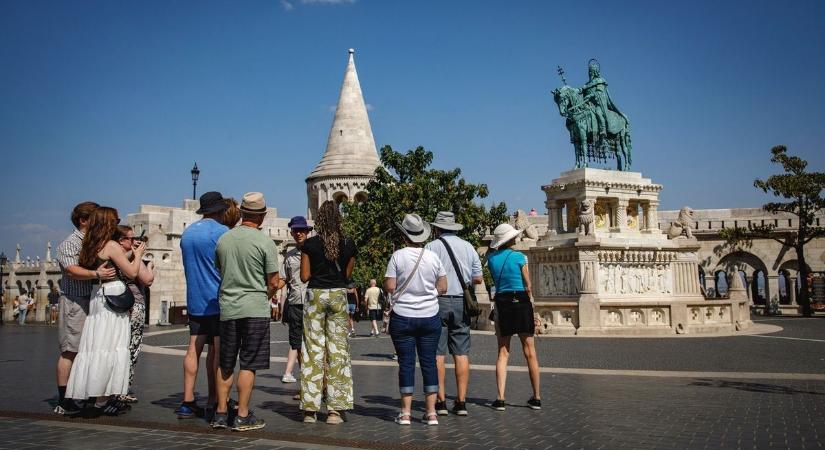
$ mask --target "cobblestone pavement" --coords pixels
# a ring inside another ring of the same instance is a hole
[[[54,363],[56,356],[56,329],[42,326],[0,328],[0,392],[4,392],[0,416],[1,448],[47,447],[49,443],[65,442],[60,448],[107,448],[129,442],[129,447],[176,448],[231,447],[268,448],[314,446],[385,448],[479,448],[822,448],[825,443],[825,377],[825,319],[769,318],[764,322],[783,327],[781,332],[757,336],[679,339],[541,338],[538,343],[542,366],[577,368],[765,372],[779,374],[768,380],[751,374],[741,377],[608,376],[552,373],[542,375],[543,411],[532,411],[523,403],[530,395],[527,373],[513,371],[508,378],[508,411],[498,413],[487,406],[495,397],[495,374],[488,370],[472,370],[468,417],[445,416],[438,427],[428,427],[416,421],[409,427],[399,427],[391,421],[398,408],[395,366],[354,365],[356,405],[342,426],[300,424],[300,413],[291,398],[298,386],[279,382],[283,364],[275,361],[270,370],[260,371],[251,403],[257,414],[268,422],[265,430],[251,433],[212,432],[203,420],[178,421],[172,412],[181,399],[181,357],[147,352],[138,364],[136,393],[141,400],[128,415],[110,419],[53,420],[49,412],[54,400]],[[389,339],[364,337],[353,340],[353,358],[363,361],[388,361]],[[473,335],[473,362],[492,364],[493,336]],[[177,332],[147,337],[147,343],[177,350],[187,335]],[[284,327],[273,326],[273,356],[284,356],[286,349]],[[523,364],[518,346],[514,345],[511,365]],[[424,409],[418,393],[414,405],[417,419]],[[452,373],[448,371],[448,393],[454,393]],[[198,387],[205,388],[205,378],[201,372]],[[792,374],[811,374],[794,380]]]

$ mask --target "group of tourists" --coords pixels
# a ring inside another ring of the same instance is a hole
[[[119,225],[120,219],[117,210],[90,202],[82,202],[72,210],[71,220],[76,230],[57,247],[57,259],[62,272],[60,283],[58,334],[60,355],[57,363],[56,376],[59,398],[55,413],[73,417],[84,412],[96,416],[103,415],[116,416],[126,413],[137,400],[130,390],[134,380],[134,372],[142,340],[145,306],[143,292],[154,280],[151,262],[144,261],[145,243],[141,238],[136,238],[131,227]]]
[[[299,366],[300,390],[296,397],[305,423],[315,423],[323,410],[327,424],[341,424],[353,406],[353,376],[349,347],[354,330],[352,300],[360,301],[351,279],[357,256],[356,242],[343,234],[338,204],[329,200],[320,206],[313,228],[302,215],[291,218],[288,225],[296,246],[280,258],[275,243],[260,230],[268,209],[262,193],[245,193],[240,204],[214,191],[201,195],[198,213],[204,217],[184,229],[180,243],[185,276],[190,339],[183,363],[183,399],[175,411],[178,418],[206,417],[212,427],[246,431],[266,426],[249,407],[257,371],[270,368],[271,301],[279,290],[287,290],[280,317],[288,327],[289,347],[282,383],[298,382],[292,371]],[[137,294],[152,282],[152,271],[142,259],[146,246],[128,227],[118,225],[117,211],[88,202],[78,205],[71,216],[77,230],[58,247],[58,257],[63,273],[59,320],[61,354],[57,374],[60,403],[55,411],[72,416],[80,411],[79,400],[91,399],[99,414],[118,415],[128,411],[135,398],[129,392],[142,332],[143,303]],[[465,291],[482,282],[482,262],[474,247],[455,233],[463,229],[452,212],[440,212],[431,224],[416,214],[407,214],[397,225],[403,237],[403,247],[394,252],[387,265],[382,290],[374,279],[362,295],[371,321],[371,336],[379,336],[378,324],[388,315],[387,326],[397,356],[400,411],[394,421],[401,425],[411,424],[416,362],[420,365],[426,406],[422,422],[437,426],[438,416],[449,415],[445,387],[445,356],[453,355],[457,390],[452,413],[466,417],[470,364],[470,316],[464,309]],[[493,319],[498,341],[496,410],[504,410],[506,375],[511,336],[519,335],[528,365],[533,392],[526,405],[540,410],[539,373],[533,338],[535,330],[529,272],[525,255],[511,248],[520,232],[506,223],[495,228],[487,263],[495,285]],[[208,393],[205,407],[199,406],[194,393],[201,355],[205,346]],[[119,311],[114,300],[125,288],[134,291],[136,300],[130,311]],[[380,300],[385,292],[389,303],[386,314]],[[234,384],[238,400],[229,398]]]

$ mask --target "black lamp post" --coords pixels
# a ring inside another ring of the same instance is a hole
[[[197,182],[199,177],[200,171],[198,167],[196,162],[194,166],[191,170],[191,173],[193,185],[193,200],[197,198],[196,194],[196,190]]]
[[[7,264],[8,260],[4,252],[0,252],[0,304],[2,304],[2,308],[0,308],[0,326],[4,323],[3,315],[5,306],[4,289],[3,282],[2,282],[4,266]]]

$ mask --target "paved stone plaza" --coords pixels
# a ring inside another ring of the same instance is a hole
[[[498,413],[487,406],[495,397],[493,364],[495,360],[494,335],[475,334],[473,340],[469,417],[443,416],[438,427],[428,427],[416,421],[409,427],[398,427],[392,420],[397,411],[396,371],[389,338],[367,338],[367,324],[360,323],[360,335],[352,341],[356,405],[343,426],[303,425],[293,397],[298,385],[279,382],[286,349],[286,328],[277,323],[272,327],[273,368],[260,373],[252,404],[257,414],[267,421],[267,428],[251,433],[213,432],[202,419],[179,421],[172,412],[182,397],[181,356],[187,336],[181,327],[152,328],[138,367],[136,392],[140,400],[129,414],[118,418],[65,420],[50,413],[56,394],[53,381],[56,352],[56,328],[44,326],[0,326],[0,387],[4,399],[0,412],[0,448],[316,448],[331,447],[402,448],[823,448],[825,437],[825,318],[757,318],[753,334],[730,337],[616,338],[540,337],[538,347],[542,370],[543,411],[532,411],[524,403],[531,393],[519,345],[514,343],[507,395],[508,411]],[[415,401],[414,410],[422,412],[423,402]],[[203,373],[198,387],[206,387]]]

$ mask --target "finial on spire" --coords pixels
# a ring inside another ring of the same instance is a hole
[[[557,72],[561,79],[564,85],[567,85],[567,83],[564,75],[566,74],[561,66],[557,66]]]
[[[349,54],[351,55],[355,53],[355,49],[351,48],[349,48],[348,51]]]

